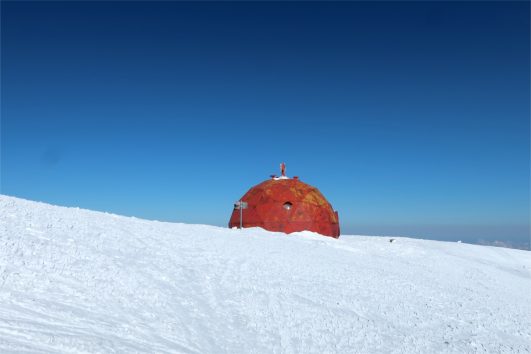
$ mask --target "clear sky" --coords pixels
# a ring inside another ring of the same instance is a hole
[[[234,203],[250,187],[278,172],[278,163],[287,162],[287,174],[317,186],[339,212],[342,233],[398,235],[475,242],[483,240],[523,243],[529,241],[530,101],[530,2],[306,2],[1,2],[1,193],[25,198],[152,219],[226,226]]]

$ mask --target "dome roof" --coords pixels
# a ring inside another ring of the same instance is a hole
[[[274,177],[251,188],[239,201],[247,203],[242,211],[242,227],[261,227],[267,230],[289,233],[306,230],[337,238],[340,233],[338,215],[331,205],[317,188],[302,182],[297,178],[286,178],[283,173],[282,177]],[[237,202],[230,219],[228,227],[240,227],[240,208]]]

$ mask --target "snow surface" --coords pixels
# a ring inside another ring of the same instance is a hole
[[[306,232],[288,235],[256,229],[235,230],[219,227],[156,222],[73,208],[58,207],[0,195],[0,352],[123,352],[176,353],[418,353],[443,352],[529,353],[531,349],[531,252],[477,245],[399,238],[390,244],[389,237],[343,236],[338,240]]]

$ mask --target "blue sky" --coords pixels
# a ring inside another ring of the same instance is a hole
[[[529,197],[530,69],[529,2],[215,2],[2,2],[1,51],[1,193],[24,198],[161,220],[227,225],[233,204],[248,188],[278,172],[278,163],[285,161],[288,174],[318,187],[339,212],[343,233],[388,234],[476,242],[480,239],[522,243],[529,239]]]

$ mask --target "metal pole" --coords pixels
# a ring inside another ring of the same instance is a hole
[[[240,229],[242,229],[242,223],[243,211],[242,200],[240,200]]]

